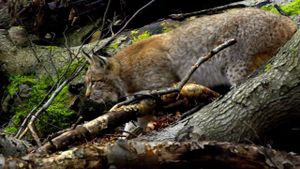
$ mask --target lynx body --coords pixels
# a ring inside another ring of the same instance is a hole
[[[242,81],[246,76],[273,56],[282,45],[286,43],[297,30],[296,25],[287,17],[270,13],[254,8],[244,8],[242,9],[234,9],[224,13],[198,18],[188,21],[183,25],[176,29],[170,32],[153,36],[145,40],[136,43],[121,51],[114,56],[105,60],[95,57],[89,58],[90,66],[86,76],[87,89],[86,96],[90,99],[99,103],[104,103],[108,101],[116,101],[121,97],[134,92],[147,89],[155,89],[169,86],[179,81],[196,61],[197,59],[205,54],[228,39],[235,38],[237,43],[221,52],[208,61],[201,65],[192,76],[191,80],[210,87],[218,85],[235,85]]]

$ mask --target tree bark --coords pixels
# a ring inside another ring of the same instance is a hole
[[[168,140],[176,140],[180,141],[193,140],[214,140],[238,142],[248,140],[254,140],[260,138],[267,132],[282,123],[289,123],[289,120],[300,117],[300,66],[300,30],[293,37],[278,53],[271,61],[254,74],[257,76],[248,80],[244,83],[230,91],[229,93],[198,111],[191,116],[184,119],[174,125],[167,128],[162,131],[150,134],[143,137],[137,138],[137,140],[157,141]]]

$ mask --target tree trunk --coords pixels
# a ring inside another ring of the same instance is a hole
[[[167,128],[162,131],[138,138],[138,140],[156,141],[160,140],[175,140],[179,141],[194,140],[214,140],[238,142],[248,140],[254,140],[260,138],[267,132],[282,123],[289,123],[289,120],[300,117],[300,84],[300,34],[299,30],[293,37],[278,53],[271,61],[259,70],[255,78],[250,79],[246,82],[231,91],[223,97],[217,100],[198,111],[191,116],[184,119],[174,125]]]

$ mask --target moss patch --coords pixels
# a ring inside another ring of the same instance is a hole
[[[300,14],[300,0],[296,0],[288,4],[282,5],[280,5],[281,9],[287,14],[290,16],[292,16]],[[270,5],[262,7],[263,10],[269,11],[275,13],[279,13],[276,8],[273,7],[273,5]]]
[[[174,22],[164,21],[161,23],[161,25],[163,28],[162,32],[164,33],[169,32],[179,26],[179,24]]]
[[[14,114],[10,121],[9,125],[3,131],[8,134],[14,134],[20,126],[23,121],[30,111],[39,104],[41,100],[45,97],[54,84],[54,82],[47,76],[37,77],[31,74],[32,75],[11,75],[9,78],[10,83],[7,89],[9,95],[14,98],[13,109],[11,110]],[[67,86],[63,88],[63,89],[48,108],[38,119],[36,123],[37,128],[40,132],[42,137],[46,136],[61,129],[68,127],[73,123],[76,117],[76,113],[68,108],[69,97],[68,90]],[[58,71],[67,75],[68,75],[75,70],[79,63],[75,62],[69,66],[68,66]],[[22,85],[26,85],[30,90],[29,94],[25,97],[20,94]]]
[[[271,70],[272,66],[270,63],[266,65],[265,68],[265,72],[269,72]]]
[[[10,84],[7,89],[9,90],[7,90],[10,96],[14,96],[16,93],[17,95],[17,93],[19,89],[19,85],[23,84],[27,84],[29,85],[34,83],[35,81],[35,80],[34,76],[28,75],[27,76],[21,75],[14,75],[9,77]]]
[[[132,39],[132,43],[135,43],[148,38],[153,34],[149,33],[151,32],[145,31],[141,33],[140,34],[138,30],[134,30],[132,31],[131,31],[130,35]]]
[[[118,51],[126,46],[125,42],[127,41],[128,37],[125,35],[121,35],[119,36],[112,42],[111,42],[109,46],[105,49],[108,54],[112,55],[118,52]]]

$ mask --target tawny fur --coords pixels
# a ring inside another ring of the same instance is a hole
[[[86,80],[89,85],[87,96],[96,102],[117,101],[118,98],[137,91],[148,89],[155,89],[163,87],[167,87],[179,81],[196,61],[200,57],[204,55],[215,47],[227,40],[233,38],[237,40],[236,44],[226,49],[215,56],[209,61],[200,66],[198,70],[194,73],[191,80],[210,87],[218,85],[235,85],[242,81],[245,77],[259,66],[263,64],[273,56],[282,45],[286,43],[297,30],[296,26],[289,18],[275,14],[270,13],[254,8],[246,8],[242,9],[236,9],[223,13],[199,18],[189,21],[182,26],[168,33],[153,36],[147,39],[132,45],[107,60],[105,65],[99,64],[94,58],[86,75]]]

